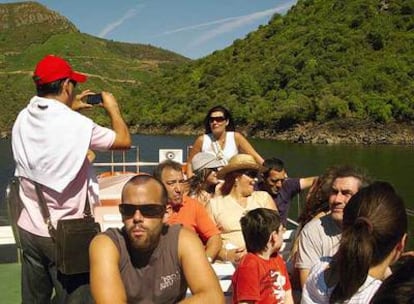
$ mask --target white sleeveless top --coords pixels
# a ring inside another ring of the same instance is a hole
[[[211,152],[217,155],[221,156],[228,162],[230,158],[239,153],[235,139],[235,132],[226,132],[226,137],[224,149],[222,149],[217,141],[216,141],[211,133],[207,134],[204,134],[203,139],[202,152]]]
[[[331,259],[330,257],[323,257],[320,261],[311,268],[309,275],[302,292],[301,304],[329,304],[329,299],[334,287],[328,287],[324,278],[324,271],[328,266]],[[370,302],[375,293],[382,283],[383,282],[368,275],[364,283],[351,298],[343,302],[345,304],[365,304]]]

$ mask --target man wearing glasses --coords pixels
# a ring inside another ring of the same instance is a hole
[[[19,177],[20,185],[19,194],[24,206],[17,222],[22,250],[22,276],[21,285],[22,303],[69,303],[85,303],[89,294],[88,274],[65,276],[57,271],[55,254],[56,245],[49,233],[47,225],[39,207],[39,197],[36,192],[34,182],[42,185],[41,189],[50,214],[51,223],[54,227],[60,219],[82,218],[87,198],[91,204],[98,203],[97,185],[88,155],[88,150],[128,149],[131,144],[130,134],[121,114],[115,97],[107,92],[102,92],[102,106],[111,119],[112,129],[101,127],[76,110],[93,107],[81,100],[92,94],[91,90],[85,90],[76,96],[76,85],[87,80],[86,76],[73,70],[67,61],[57,56],[48,55],[38,62],[33,75],[37,93],[19,114],[13,126],[12,137],[13,154],[16,165],[15,176]]]
[[[289,209],[292,199],[303,190],[309,188],[318,177],[294,178],[288,178],[283,161],[277,158],[269,158],[264,161],[263,166],[267,168],[263,175],[263,180],[258,185],[259,190],[268,192],[271,195],[280,214],[282,223],[286,226]]]
[[[205,245],[205,252],[209,261],[213,263],[222,246],[222,242],[219,230],[213,221],[209,216],[206,210],[200,202],[184,194],[184,185],[186,181],[183,173],[181,164],[171,160],[166,160],[154,168],[153,176],[162,181],[168,192],[168,204],[167,209],[168,217],[167,224],[181,224],[197,233],[202,241]]]
[[[162,183],[152,176],[146,175],[139,175],[130,179],[123,188],[122,195],[122,202],[119,206],[124,225],[122,229],[111,228],[95,237],[90,246],[90,271],[92,296],[97,303],[224,303],[224,298],[217,278],[207,259],[201,242],[194,233],[178,225],[165,225],[168,194]],[[192,297],[185,298],[187,287],[192,291]]]

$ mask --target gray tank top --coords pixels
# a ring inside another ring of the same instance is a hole
[[[181,229],[181,225],[173,225],[171,226],[165,226],[158,245],[155,249],[148,264],[142,268],[136,267],[132,264],[127,248],[126,241],[127,237],[124,230],[113,228],[107,229],[104,233],[113,240],[120,253],[120,264],[119,266],[123,283],[126,291],[128,303],[176,303],[185,297],[187,288],[187,284],[179,262],[178,253],[178,236]]]

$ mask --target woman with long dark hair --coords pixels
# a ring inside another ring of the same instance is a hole
[[[244,136],[240,133],[235,131],[235,127],[233,119],[230,112],[224,107],[219,105],[210,109],[204,119],[205,134],[199,136],[195,141],[189,154],[187,161],[187,176],[191,177],[193,173],[191,162],[194,155],[200,152],[210,152],[215,154],[220,158],[227,161],[233,156],[239,153],[243,153],[252,155],[258,164],[262,164],[264,160],[256,151]]]
[[[403,201],[390,184],[385,182],[376,182],[356,192],[344,209],[343,222],[343,230],[338,252],[331,258],[323,259],[312,268],[303,290],[301,303],[368,303],[385,278],[390,265],[398,259],[403,251],[407,237],[407,217]]]

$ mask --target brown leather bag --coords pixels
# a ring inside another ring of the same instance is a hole
[[[56,244],[56,264],[59,271],[64,274],[69,275],[84,273],[89,272],[89,245],[94,236],[100,232],[100,227],[99,223],[95,222],[93,215],[92,217],[88,196],[87,194],[86,199],[84,213],[84,217],[75,219],[62,219],[58,221],[56,230],[53,226],[50,219],[50,215],[41,189],[41,185],[37,183],[34,183],[39,200],[39,204],[41,211],[49,230],[50,235],[54,240]]]
[[[100,232],[100,225],[94,221],[93,216],[87,217],[85,216],[84,218],[74,219],[59,220],[57,225],[55,241],[56,243],[56,262],[58,270],[62,273],[67,274],[76,274],[89,272],[89,245],[94,236]]]

